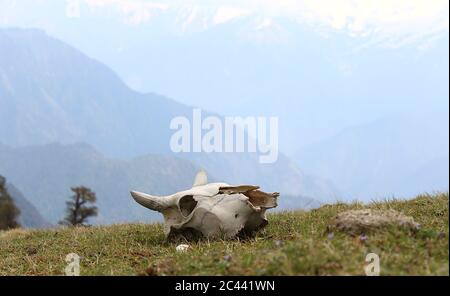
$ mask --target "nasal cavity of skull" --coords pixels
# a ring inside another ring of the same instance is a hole
[[[181,212],[184,217],[186,217],[190,215],[197,205],[198,203],[194,198],[192,195],[185,195],[187,196],[183,196],[179,201],[179,207]]]
[[[271,208],[276,207],[276,199],[279,195],[279,193],[269,193],[263,192],[259,190],[254,190],[246,192],[243,194],[248,197],[251,204],[256,207]]]

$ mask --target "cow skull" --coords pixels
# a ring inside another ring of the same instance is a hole
[[[137,203],[149,209],[162,213],[164,217],[164,231],[168,239],[184,238],[189,239],[197,236],[214,237],[222,234],[226,237],[232,237],[242,234],[251,234],[269,224],[265,216],[266,210],[277,206],[278,193],[267,193],[260,191],[258,186],[243,185],[237,186],[231,186],[225,183],[208,183],[206,173],[202,171],[197,174],[191,189],[163,197],[154,196],[134,191],[130,193]]]

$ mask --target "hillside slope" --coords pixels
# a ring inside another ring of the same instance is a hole
[[[140,274],[155,275],[364,275],[365,259],[368,253],[379,254],[381,275],[449,275],[449,198],[447,194],[424,195],[408,201],[386,201],[365,206],[361,204],[341,204],[329,205],[307,212],[287,212],[269,215],[269,226],[252,239],[240,240],[201,241],[191,244],[191,249],[183,254],[175,252],[176,245],[166,242],[160,224],[146,225],[119,225],[108,227],[100,227],[35,231],[18,230],[0,233],[0,275],[61,275],[65,267],[65,255],[76,252],[81,258],[81,275],[136,275]],[[390,228],[358,237],[353,237],[345,233],[330,233],[328,226],[338,213],[351,209],[367,208],[376,209],[393,209],[413,217],[420,225],[419,231],[411,232],[395,228]]]
[[[19,224],[23,227],[28,228],[44,228],[52,226],[40,213],[34,205],[12,184],[8,182],[7,189],[17,207],[20,209],[20,214],[18,220]]]

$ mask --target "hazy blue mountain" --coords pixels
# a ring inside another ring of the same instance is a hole
[[[15,205],[19,208],[21,212],[19,216],[18,221],[21,227],[28,228],[44,228],[52,226],[39,212],[33,204],[29,202],[17,188],[13,184],[9,183],[7,185],[7,189],[9,193],[14,201]]]
[[[318,208],[325,204],[325,203],[313,198],[302,196],[294,196],[284,195],[280,198],[278,207],[273,210],[276,211],[291,211],[294,209],[308,210]]]
[[[174,131],[169,129],[170,121],[175,117],[181,115],[192,118],[192,108],[176,102],[170,99],[152,94],[140,94],[130,89],[106,66],[88,57],[66,44],[48,36],[40,30],[4,29],[0,31],[0,125],[0,140],[6,144],[15,147],[53,143],[69,144],[81,142],[88,143],[106,155],[112,157],[131,158],[152,153],[170,153],[169,140]],[[210,173],[220,179],[238,182],[248,181],[279,192],[325,199],[338,194],[336,189],[330,184],[303,174],[292,161],[280,156],[281,161],[275,165],[262,166],[252,155],[201,154],[193,156],[178,153],[176,157],[183,157],[193,160],[196,165],[206,167]]]
[[[99,216],[91,222],[96,223],[112,223],[138,221],[146,221],[161,219],[160,215],[143,208],[132,200],[129,191],[136,190],[157,195],[168,195],[191,187],[195,176],[199,168],[190,161],[170,156],[150,155],[139,157],[128,161],[109,158],[104,156],[87,144],[75,144],[71,145],[49,144],[49,145],[18,148],[11,148],[0,144],[0,171],[12,182],[21,188],[28,198],[51,223],[56,223],[64,216],[65,202],[71,194],[70,187],[83,185],[90,187],[97,195],[97,202],[99,209]],[[280,208],[291,208],[315,207],[321,203],[309,197],[281,195],[280,200]],[[210,181],[228,181],[209,174]]]
[[[298,161],[307,171],[330,179],[341,188],[347,197],[365,199],[382,198],[390,196],[407,197],[428,191],[443,190],[449,190],[448,172],[449,132],[448,109],[440,110],[423,108],[421,116],[417,118],[406,113],[393,116],[367,124],[347,129],[339,134],[324,141],[307,147],[298,152]]]
[[[416,169],[414,171],[400,179],[394,186],[392,192],[400,192],[405,196],[412,196],[418,193],[445,192],[449,190],[449,160],[448,156],[444,156],[432,160]]]
[[[449,109],[449,49],[448,16],[444,12],[422,19],[419,14],[432,12],[420,9],[418,14],[410,14],[401,9],[395,22],[401,24],[393,30],[391,22],[373,21],[367,14],[343,19],[344,26],[317,23],[275,11],[258,10],[217,23],[215,18],[222,9],[221,5],[189,4],[156,11],[148,7],[130,7],[119,1],[101,1],[94,10],[86,1],[80,4],[80,17],[69,17],[65,1],[40,1],[39,5],[30,0],[3,6],[3,23],[23,27],[38,27],[113,69],[117,76],[106,67],[38,31],[2,30],[0,34],[0,140],[15,145],[41,144],[53,141],[67,143],[82,141],[90,143],[107,155],[132,157],[152,152],[167,152],[168,120],[172,115],[189,113],[190,108],[151,94],[144,95],[131,91],[117,77],[136,90],[164,94],[186,104],[197,105],[224,115],[278,116],[280,120],[280,149],[298,164],[291,167],[292,161],[280,159],[281,165],[267,168],[251,161],[252,156],[239,157],[206,155],[185,156],[202,166],[207,166],[216,176],[264,181],[267,185],[290,192],[301,187],[301,192],[326,197],[342,184],[348,196],[370,199],[372,195],[395,194],[409,194],[417,182],[408,187],[405,180],[418,177],[420,169],[448,156],[448,152],[431,148],[445,139],[442,126],[448,126],[448,113],[440,111]],[[388,119],[399,115],[414,127],[422,125],[431,127],[415,135],[408,124]],[[436,180],[423,187],[433,189],[442,183]],[[325,13],[354,13],[353,8]],[[432,170],[420,180],[428,180],[435,175]],[[383,14],[396,13],[391,5],[387,9]]]
[[[191,112],[189,108],[166,98],[150,94],[144,95],[130,90],[115,74],[102,64],[91,59],[67,45],[55,39],[49,37],[42,31],[32,30],[8,29],[0,31],[0,110],[0,133],[2,141],[14,146],[37,144],[43,144],[51,142],[72,143],[83,141],[90,143],[101,150],[111,155],[132,156],[158,151],[168,151],[171,132],[169,126],[171,118]]]

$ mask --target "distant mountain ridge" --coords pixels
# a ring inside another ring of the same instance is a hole
[[[340,186],[347,198],[367,200],[394,196],[399,197],[410,197],[427,192],[449,190],[449,133],[448,110],[430,110],[423,107],[422,118],[430,118],[430,120],[412,117],[407,113],[399,114],[374,122],[349,128],[337,135],[319,143],[306,147],[298,152],[297,160],[307,171],[331,180]]]
[[[62,42],[49,37],[41,30],[0,29],[0,102],[2,106],[0,110],[0,134],[3,141],[13,146],[21,146],[59,142],[65,144],[80,142],[88,142],[110,155],[125,156],[133,156],[156,152],[168,152],[170,132],[169,127],[170,119],[178,115],[189,114],[190,108],[164,97],[150,94],[140,94],[129,89],[115,74],[102,64],[91,59]]]
[[[65,202],[71,195],[70,187],[82,185],[89,187],[97,194],[97,202],[99,209],[99,216],[91,221],[95,224],[105,224],[127,222],[154,221],[162,219],[159,214],[145,209],[134,202],[130,195],[130,190],[136,190],[156,195],[167,195],[190,188],[196,174],[200,168],[187,160],[170,156],[154,155],[141,156],[128,161],[109,158],[103,155],[87,144],[74,144],[70,145],[50,144],[49,145],[14,148],[0,145],[0,171],[13,183],[20,187],[24,193],[37,208],[51,223],[55,224],[64,216]],[[319,206],[320,202],[312,198],[307,197],[282,195],[280,199],[280,209],[295,208],[310,208]],[[210,175],[210,181],[227,181]],[[256,184],[262,186],[266,191],[266,186],[262,184]]]

